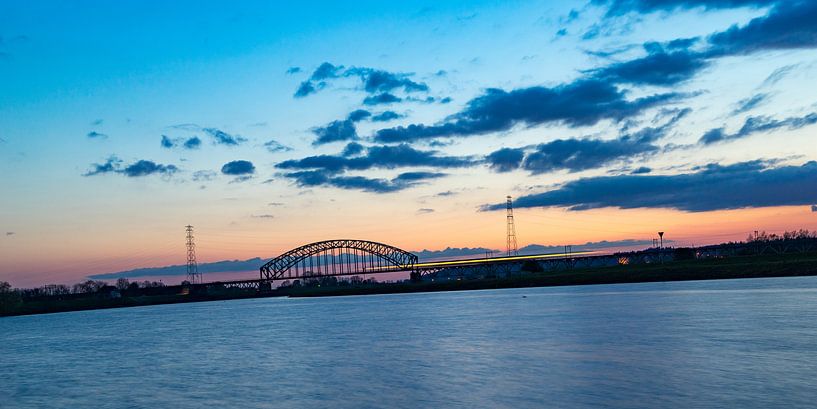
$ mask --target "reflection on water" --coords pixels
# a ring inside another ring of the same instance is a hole
[[[80,312],[0,319],[0,407],[27,408],[106,407],[110,408],[291,407],[460,407],[465,408],[728,407],[736,408],[813,407],[817,397],[817,277],[615,285],[305,299],[257,299]]]

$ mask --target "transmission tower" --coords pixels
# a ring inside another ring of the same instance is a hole
[[[193,284],[203,282],[201,274],[198,272],[195,251],[195,247],[193,233],[193,225],[186,225],[187,265],[187,281]]]
[[[507,256],[518,255],[517,241],[513,213],[512,200],[511,196],[507,196]]]

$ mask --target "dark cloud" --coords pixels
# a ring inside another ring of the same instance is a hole
[[[676,84],[690,79],[708,64],[703,54],[689,50],[669,51],[662,50],[654,50],[644,57],[611,65],[595,71],[594,75],[598,78],[619,83],[625,83],[637,85],[655,85],[664,86]]]
[[[250,161],[242,160],[237,160],[226,163],[221,169],[221,172],[226,175],[240,176],[241,175],[249,175],[255,173],[255,167]]]
[[[163,165],[147,160],[140,160],[127,166],[120,172],[129,177],[135,177],[146,176],[158,173],[159,174],[169,175],[179,170],[175,165]]]
[[[431,208],[421,208],[417,210],[418,215],[419,214],[424,214],[433,213],[435,210]]]
[[[88,138],[93,139],[104,139],[108,138],[108,135],[106,134],[95,131],[92,131],[87,134],[87,136]]]
[[[5,235],[8,236],[12,236],[16,234],[17,233],[13,232],[9,231],[11,232],[6,232]]]
[[[643,174],[647,174],[652,172],[652,169],[648,167],[644,166],[642,166],[632,170],[631,174],[636,175]]]
[[[376,105],[380,105],[396,103],[402,101],[402,99],[390,93],[382,93],[380,94],[374,95],[364,98],[363,103],[370,106]]]
[[[262,145],[267,149],[267,151],[271,153],[284,152],[290,151],[293,149],[284,145],[275,140],[269,140]]]
[[[372,116],[371,112],[361,109],[357,109],[359,110],[352,111],[347,117],[348,120],[354,122],[358,122],[362,120],[366,119]]]
[[[497,172],[507,172],[518,169],[524,157],[525,153],[524,149],[520,148],[502,148],[487,155],[486,159],[489,164],[490,168]]]
[[[759,207],[794,205],[808,205],[817,202],[817,192],[814,188],[814,182],[817,178],[817,162],[812,161],[799,166],[787,166],[769,169],[766,162],[753,161],[724,166],[712,164],[703,167],[692,173],[673,175],[625,175],[585,178],[569,182],[556,189],[547,192],[523,196],[515,200],[514,206],[518,208],[535,207],[561,207],[573,210],[584,210],[608,207],[629,208],[669,208],[692,212]],[[482,210],[497,210],[506,208],[504,203],[483,206]]]
[[[294,74],[299,73],[302,71],[300,67],[294,66],[289,68],[288,68],[285,73],[288,74]]]
[[[662,112],[659,116],[673,115],[664,124],[651,127],[645,127],[635,132],[625,132],[616,139],[606,140],[591,138],[581,138],[559,139],[537,145],[532,149],[528,148],[504,148],[487,155],[486,160],[492,169],[501,172],[507,172],[521,167],[533,174],[538,174],[562,170],[573,172],[597,168],[617,161],[626,160],[658,152],[660,148],[654,143],[663,137],[684,117],[691,112],[689,108]]]
[[[175,173],[179,170],[176,166],[159,164],[148,160],[140,160],[124,167],[121,166],[122,161],[115,156],[111,156],[104,164],[93,164],[91,169],[82,176],[91,176],[108,173],[117,173],[122,174],[128,177],[137,177],[146,176],[154,174],[159,174],[165,176],[169,176]]]
[[[811,205],[811,211],[813,212],[817,212],[817,205]]]
[[[551,88],[539,86],[508,91],[497,89],[489,89],[481,96],[471,100],[463,110],[441,123],[430,125],[416,124],[378,130],[375,136],[376,141],[385,143],[406,142],[441,137],[461,136],[462,137],[509,130],[515,125],[520,124],[531,126],[554,123],[573,127],[593,125],[603,119],[609,119],[617,121],[638,115],[648,108],[668,103],[678,99],[683,95],[676,93],[657,94],[631,100],[626,98],[625,92],[608,82],[597,80],[580,80],[575,82],[562,85]]]
[[[183,142],[182,146],[186,149],[195,149],[199,148],[202,142],[200,138],[194,136],[190,138],[189,138]]]
[[[191,137],[187,139],[179,138],[172,139],[166,135],[162,135],[160,145],[165,148],[169,149],[177,146],[181,146],[186,149],[190,150],[199,148],[201,145],[201,139],[195,136]]]
[[[381,113],[376,115],[372,116],[372,121],[377,122],[384,122],[393,120],[398,119],[402,117],[401,115],[393,111],[385,111]]]
[[[770,94],[764,93],[759,93],[749,98],[739,101],[736,108],[731,114],[734,115],[747,112],[755,108],[768,100]]]
[[[237,135],[232,135],[218,129],[214,128],[203,128],[202,130],[211,136],[216,144],[231,146],[236,146],[242,143],[247,141],[247,139]]]
[[[725,9],[740,7],[762,7],[776,4],[779,0],[592,0],[591,3],[600,6],[608,6],[607,17],[620,16],[632,12],[642,13],[665,12],[686,9],[686,10],[699,8],[708,10]]]
[[[700,144],[707,145],[720,142],[724,142],[743,138],[759,132],[771,131],[783,128],[790,130],[796,130],[817,123],[817,111],[800,117],[791,117],[779,120],[764,116],[748,117],[741,128],[736,132],[732,134],[727,133],[724,128],[717,128],[707,131],[699,140]]]
[[[369,94],[388,92],[397,89],[401,89],[405,92],[429,91],[427,84],[415,82],[408,78],[411,74],[392,73],[386,71],[369,68],[363,68],[351,68],[344,73],[344,76],[358,76],[362,81],[364,90]]]
[[[298,186],[305,187],[327,186],[350,190],[358,190],[376,193],[388,193],[401,190],[415,186],[427,180],[433,179],[445,176],[443,173],[421,172],[410,172],[401,174],[392,179],[370,178],[359,176],[335,176],[324,170],[313,170],[288,173],[283,175],[294,180]]]
[[[331,172],[338,172],[348,170],[366,170],[375,168],[390,169],[401,167],[407,167],[426,166],[438,168],[452,168],[472,166],[479,162],[467,157],[440,156],[437,151],[429,150],[418,150],[405,144],[393,146],[376,146],[368,147],[364,155],[352,157],[329,155],[318,155],[295,160],[287,160],[276,165],[277,168],[295,170],[318,169]]]
[[[346,145],[342,152],[341,156],[345,157],[349,157],[356,156],[360,154],[365,150],[364,146],[359,143],[355,142],[351,142]]]
[[[713,56],[746,54],[766,50],[776,50],[806,48],[814,48],[817,44],[817,2],[813,1],[793,0],[776,2],[775,6],[766,16],[754,18],[747,24],[743,26],[734,25],[728,30],[709,36],[710,52]]]
[[[295,93],[295,97],[303,97],[316,92],[325,86],[330,79],[356,77],[360,79],[363,91],[369,94],[386,94],[396,90],[401,90],[406,93],[419,92],[428,92],[428,87],[425,83],[413,81],[410,77],[414,75],[410,73],[398,73],[366,67],[351,67],[347,69],[343,66],[336,66],[325,61],[314,71],[309,80],[302,82]]]
[[[335,78],[339,77],[339,72],[345,67],[341,66],[336,66],[328,62],[324,62],[314,71],[310,79],[314,81],[321,81],[326,79]]]
[[[269,219],[275,218],[274,217],[274,215],[268,214],[261,214],[257,215],[251,215],[252,218]]]
[[[160,143],[161,147],[167,148],[169,149],[174,147],[175,146],[175,142],[165,135],[161,135],[161,141]]]
[[[97,119],[91,122],[92,127],[93,126],[97,126],[101,125],[104,121],[103,119]]]
[[[540,174],[565,169],[573,172],[597,168],[619,160],[630,158],[644,154],[657,152],[659,148],[652,144],[629,139],[602,140],[601,139],[561,139],[538,145],[535,150],[527,155],[522,165],[524,169],[529,171],[533,174]]]
[[[293,97],[301,98],[317,92],[317,90],[311,81],[303,81],[296,90]]]
[[[317,140],[313,141],[313,145],[320,145],[333,142],[355,140],[359,139],[356,130],[353,120],[348,119],[346,120],[337,120],[332,122],[325,126],[312,129],[312,132],[317,136]]]
[[[111,156],[104,163],[100,164],[92,164],[92,169],[82,175],[84,176],[92,176],[105,173],[116,172],[119,168],[122,161],[115,156]]]

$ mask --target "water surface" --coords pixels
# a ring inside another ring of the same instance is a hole
[[[817,397],[817,277],[658,283],[300,299],[254,299],[77,312],[0,319],[0,408],[158,408],[244,407],[250,408],[326,407],[596,408],[600,407],[769,408],[814,407]]]

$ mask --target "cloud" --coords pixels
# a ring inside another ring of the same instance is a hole
[[[591,3],[598,6],[608,6],[607,17],[621,16],[631,12],[643,13],[644,14],[656,12],[671,12],[677,10],[687,10],[699,8],[707,10],[736,8],[737,7],[760,7],[773,5],[780,0],[592,0]]]
[[[15,232],[9,231],[10,232],[6,232],[5,235],[8,236],[12,236],[16,234]]]
[[[520,148],[502,148],[486,156],[486,159],[489,164],[490,168],[497,172],[507,172],[518,169],[525,155],[524,149]]]
[[[708,64],[704,55],[700,53],[686,50],[672,51],[654,50],[644,57],[611,65],[594,71],[594,76],[600,79],[621,83],[625,83],[637,85],[653,85],[664,86],[673,85],[690,79]],[[644,47],[649,47],[653,43],[649,43]]]
[[[91,139],[107,139],[109,135],[95,131],[90,131],[86,136]]]
[[[417,214],[424,214],[433,213],[435,210],[431,208],[421,208],[417,210]]]
[[[317,92],[317,90],[311,81],[303,81],[296,90],[293,97],[301,98]]]
[[[201,144],[201,139],[196,136],[191,137],[185,140],[184,138],[176,138],[172,139],[166,135],[162,135],[160,145],[164,148],[170,149],[177,146],[181,146],[186,149],[190,150],[199,148]]]
[[[294,74],[299,73],[303,70],[300,67],[294,66],[289,68],[284,72],[287,74]]]
[[[255,218],[266,219],[270,219],[274,218],[274,215],[268,214],[261,214],[259,215],[251,215],[251,217]]]
[[[97,126],[101,125],[104,121],[103,119],[97,119],[91,122],[92,127],[93,126]]]
[[[548,124],[562,124],[573,127],[593,125],[604,119],[618,121],[635,116],[652,107],[669,103],[678,99],[683,95],[676,93],[656,94],[631,100],[626,98],[625,92],[606,81],[584,79],[550,88],[542,86],[538,86],[507,91],[499,89],[488,89],[483,95],[469,101],[464,109],[443,122],[433,125],[416,124],[378,130],[375,136],[375,141],[383,143],[406,142],[432,138],[457,136],[464,137],[508,130],[518,124],[529,126]]]
[[[88,278],[97,279],[114,279],[123,277],[127,278],[161,276],[182,276],[187,274],[187,265],[170,265],[172,266],[144,268],[108,273],[92,275]],[[253,258],[245,260],[227,260],[209,263],[198,263],[198,271],[201,273],[217,273],[236,272],[257,271],[258,267],[266,261],[259,258]]]
[[[813,212],[817,212],[817,205],[811,205],[811,211]]]
[[[236,146],[242,143],[247,141],[247,139],[237,135],[232,135],[218,129],[214,128],[203,128],[202,130],[211,136],[216,144],[223,145],[232,146]]]
[[[344,73],[345,76],[358,76],[361,80],[363,84],[363,89],[369,94],[388,92],[397,89],[401,89],[405,92],[429,91],[427,84],[415,82],[408,78],[413,74],[394,73],[376,69],[363,67],[361,68],[351,68]]]
[[[659,148],[653,144],[627,139],[604,140],[587,138],[585,139],[561,139],[538,145],[535,150],[527,155],[522,165],[524,169],[529,171],[533,174],[539,174],[564,169],[574,172],[589,169],[597,168],[615,161],[647,153],[657,152]]]
[[[333,142],[353,140],[359,140],[353,120],[348,119],[346,120],[337,120],[332,122],[325,126],[313,128],[312,132],[318,137],[312,144],[316,146]]]
[[[354,122],[358,122],[364,119],[370,118],[372,114],[369,111],[361,109],[357,109],[359,110],[352,111],[347,117],[348,120]]]
[[[128,177],[140,177],[155,174],[159,174],[165,176],[169,176],[175,173],[179,170],[176,166],[159,164],[148,160],[140,160],[124,167],[121,166],[122,161],[115,156],[111,156],[104,164],[93,164],[91,169],[82,176],[93,176],[108,173],[117,173],[122,174]]]
[[[356,156],[360,154],[365,150],[364,146],[356,142],[349,142],[344,148],[341,154],[341,156],[345,157],[349,157]]]
[[[371,106],[376,105],[383,105],[388,104],[397,103],[402,101],[402,99],[390,93],[382,93],[376,95],[365,97],[362,104]]]
[[[179,170],[175,165],[166,165],[158,164],[152,161],[146,160],[140,160],[127,166],[120,172],[129,177],[137,177],[146,176],[158,173],[159,174],[169,175]]]
[[[84,176],[92,176],[105,173],[116,172],[119,168],[122,161],[115,156],[111,156],[104,163],[100,164],[92,164],[92,169],[82,175]]]
[[[743,26],[735,25],[725,31],[714,34],[707,38],[710,45],[710,55],[734,55],[747,54],[759,51],[810,48],[817,46],[817,2],[811,1],[795,1],[776,1],[773,9],[765,16],[755,18]]]
[[[310,79],[315,81],[319,81],[332,78],[336,78],[339,76],[339,72],[345,67],[341,66],[336,66],[328,62],[324,62],[314,71]]]
[[[759,93],[754,95],[749,98],[739,101],[736,108],[732,113],[732,115],[735,115],[747,112],[753,109],[767,101],[769,97],[769,93]]]
[[[657,152],[661,149],[654,143],[666,135],[672,127],[692,110],[686,109],[663,111],[660,116],[672,114],[669,120],[660,126],[646,127],[631,133],[624,133],[615,139],[607,140],[592,138],[579,138],[559,139],[537,145],[532,148],[504,148],[487,155],[486,160],[492,169],[499,172],[511,171],[521,167],[533,174],[538,174],[562,170],[573,172],[597,168],[615,162]]]
[[[237,176],[255,174],[255,167],[250,161],[242,160],[237,160],[226,163],[221,167],[221,172],[226,175],[232,175]]]
[[[699,144],[707,145],[744,138],[756,133],[776,130],[782,128],[786,128],[789,130],[796,130],[817,123],[817,112],[813,112],[801,117],[791,117],[780,120],[773,119],[769,117],[765,116],[748,117],[741,128],[736,132],[732,134],[728,134],[724,128],[715,128],[708,131],[699,139]]]
[[[401,115],[393,111],[385,111],[381,113],[376,115],[372,116],[372,121],[377,122],[384,122],[393,120],[398,119],[402,117]]]
[[[284,152],[291,151],[291,148],[280,143],[275,140],[269,140],[262,145],[267,149],[267,151],[271,153]]]
[[[192,180],[198,182],[210,181],[214,179],[217,175],[216,171],[206,170],[201,170],[193,173]]]
[[[763,81],[762,86],[770,86],[775,84],[790,74],[793,70],[799,66],[799,64],[791,64],[779,68],[774,71]]]
[[[419,92],[427,92],[429,88],[425,83],[413,81],[410,77],[414,75],[410,73],[398,73],[367,67],[351,67],[347,69],[343,66],[337,66],[325,61],[315,70],[308,80],[301,83],[295,93],[294,97],[303,97],[312,94],[325,87],[328,81],[341,78],[357,77],[361,82],[362,90],[369,94],[385,94],[397,90],[401,90],[406,93]]]
[[[165,148],[169,149],[174,147],[175,146],[175,142],[165,135],[162,135],[160,145]]]
[[[415,186],[427,180],[443,177],[445,173],[423,172],[411,172],[403,173],[392,179],[372,178],[360,176],[333,176],[331,172],[324,170],[311,170],[287,173],[283,176],[293,179],[298,186],[304,187],[327,186],[350,190],[358,190],[376,193],[387,193],[394,192]]]
[[[651,168],[645,166],[641,166],[631,171],[632,176],[633,175],[646,174],[653,172]]]
[[[387,145],[367,147],[364,155],[352,157],[340,155],[323,155],[311,156],[300,159],[287,160],[276,165],[279,169],[297,170],[316,169],[332,172],[338,172],[348,170],[366,170],[375,168],[390,169],[401,167],[412,167],[425,166],[439,168],[453,168],[473,166],[478,162],[468,157],[446,156],[438,155],[438,151],[430,150],[419,150],[405,144],[395,146]]]
[[[192,136],[194,137],[189,138],[183,142],[182,146],[186,149],[195,149],[199,148],[202,142],[201,139],[196,136]]]
[[[716,164],[710,164],[700,168],[696,172],[673,175],[624,175],[584,178],[569,182],[551,191],[519,197],[513,202],[516,208],[543,207],[561,207],[576,211],[608,207],[625,208],[667,208],[693,212],[759,207],[794,205],[808,205],[817,202],[817,192],[814,188],[814,182],[817,178],[817,162],[812,161],[799,166],[787,166],[775,168],[767,168],[768,163],[761,161],[751,161],[724,166]],[[482,210],[499,210],[505,207],[503,203],[482,206]]]

